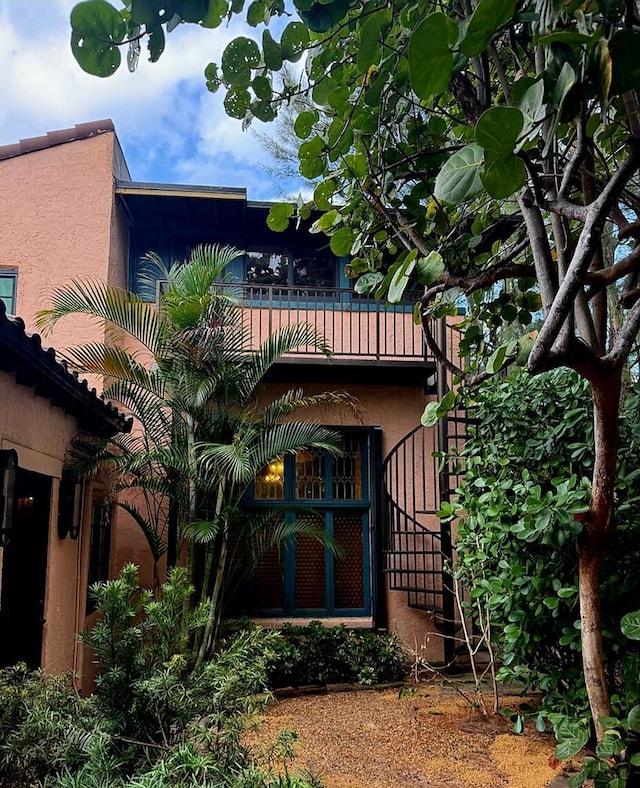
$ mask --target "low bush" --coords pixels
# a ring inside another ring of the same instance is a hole
[[[68,676],[54,677],[21,666],[0,670],[0,788],[217,788],[315,788],[316,779],[281,770],[282,764],[259,767],[242,744],[241,733],[252,713],[263,708],[268,699],[267,667],[276,659],[280,634],[255,628],[240,632],[227,640],[212,660],[193,670],[187,636],[198,613],[187,604],[191,591],[182,570],[174,570],[158,602],[138,586],[137,569],[128,565],[119,578],[92,588],[100,616],[97,624],[81,638],[92,647],[101,671],[93,697],[79,698]]]
[[[285,625],[281,631],[282,641],[276,645],[276,655],[268,667],[268,678],[271,686],[275,687],[308,685],[330,683],[356,683],[367,685],[398,680],[402,678],[406,670],[406,659],[398,640],[394,635],[356,629],[349,629],[344,626],[324,627],[320,621],[313,621],[307,626]]]

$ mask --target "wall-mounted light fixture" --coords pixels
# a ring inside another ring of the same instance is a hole
[[[16,476],[18,465],[18,455],[14,449],[0,451],[0,546],[5,547],[10,543],[13,530],[14,499]]]
[[[63,471],[59,489],[58,522],[58,533],[60,539],[64,539],[68,536],[72,539],[77,539],[80,532],[83,517],[85,484],[84,478],[79,478],[69,471]]]

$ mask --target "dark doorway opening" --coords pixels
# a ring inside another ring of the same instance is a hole
[[[51,479],[43,475],[18,468],[16,481],[13,531],[9,545],[4,548],[0,605],[0,665],[8,665],[23,661],[31,668],[40,668],[44,618],[44,604],[51,493]]]

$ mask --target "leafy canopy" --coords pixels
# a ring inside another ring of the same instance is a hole
[[[467,298],[468,326],[479,319],[493,327],[511,325],[516,339],[544,312],[546,323],[534,341],[509,346],[500,361],[507,364],[525,347],[533,371],[562,364],[595,366],[605,355],[616,365],[627,356],[640,325],[638,258],[630,248],[615,261],[603,242],[603,230],[620,240],[636,238],[637,199],[632,185],[640,163],[636,89],[640,87],[640,15],[635,1],[604,0],[600,3],[492,0],[464,4],[426,0],[295,0],[291,8],[281,0],[130,0],[120,11],[105,0],[87,0],[76,5],[71,16],[73,51],[83,69],[105,77],[119,67],[122,45],[129,46],[129,68],[135,67],[141,43],[146,40],[151,61],[161,55],[165,35],[186,22],[214,28],[235,17],[244,18],[251,32],[232,39],[217,62],[205,66],[206,85],[212,91],[223,88],[225,112],[249,125],[254,118],[269,122],[300,93],[313,103],[295,121],[301,175],[317,181],[312,200],[298,208],[303,216],[318,208],[317,230],[328,234],[335,255],[352,255],[348,270],[359,291],[396,301],[416,279],[427,288],[420,310],[428,342],[435,346],[429,319],[455,310],[462,295]],[[624,331],[607,336],[608,286],[615,286],[622,314],[630,314]],[[291,208],[275,207],[269,222],[279,230],[294,218]],[[485,350],[484,334],[466,336],[470,349]]]

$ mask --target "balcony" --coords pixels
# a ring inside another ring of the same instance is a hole
[[[296,323],[309,323],[322,333],[333,350],[333,359],[329,361],[313,347],[301,347],[284,358],[274,369],[271,378],[279,380],[378,383],[417,385],[430,389],[434,381],[435,359],[426,356],[421,330],[413,321],[413,304],[409,302],[391,306],[371,298],[360,297],[349,289],[296,287],[277,285],[235,284],[230,287],[243,303],[245,325],[255,346],[279,328]]]

